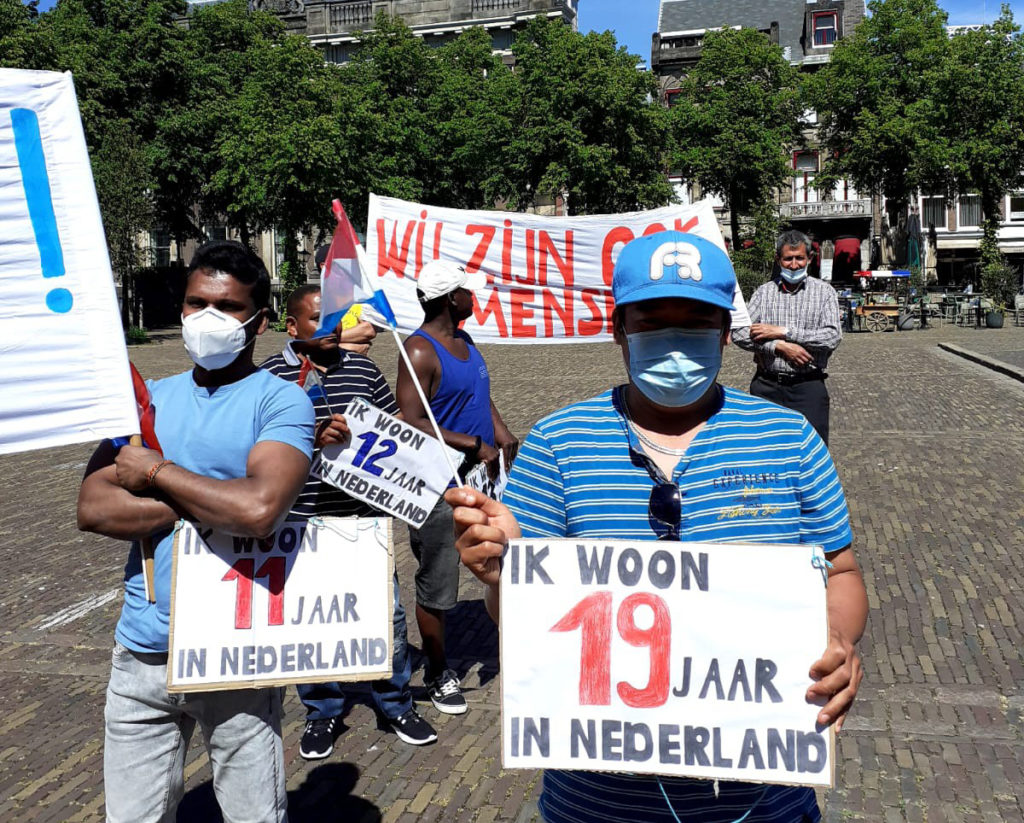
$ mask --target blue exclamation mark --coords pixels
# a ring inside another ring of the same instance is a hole
[[[54,211],[37,115],[32,109],[11,109],[11,116],[15,142],[29,213],[41,259],[43,278],[61,277],[66,273],[57,225]],[[69,290],[62,288],[53,288],[46,294],[46,305],[52,312],[65,313],[73,307],[73,295]]]

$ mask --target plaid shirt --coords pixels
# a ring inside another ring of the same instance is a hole
[[[840,313],[836,291],[827,283],[809,276],[795,291],[787,291],[780,278],[776,278],[755,290],[748,307],[752,323],[758,323],[784,326],[788,329],[785,340],[799,344],[811,354],[814,363],[805,367],[795,367],[775,352],[776,340],[756,344],[751,340],[749,327],[734,328],[731,339],[742,348],[753,351],[757,368],[765,372],[789,374],[825,371],[829,357],[841,341]]]

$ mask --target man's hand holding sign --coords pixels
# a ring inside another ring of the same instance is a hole
[[[684,234],[666,232],[632,241],[619,256],[613,281],[615,334],[628,369],[630,383],[555,413],[536,425],[523,446],[501,504],[468,489],[449,490],[463,563],[486,584],[491,615],[502,600],[503,661],[506,764],[549,765],[563,770],[546,783],[540,806],[549,820],[582,801],[603,809],[628,792],[631,820],[662,819],[666,803],[681,820],[725,819],[723,809],[741,809],[749,822],[818,818],[813,792],[793,784],[828,784],[829,726],[841,727],[863,675],[855,646],[866,621],[866,595],[853,554],[845,501],[827,450],[802,416],[717,384],[735,280],[728,258],[710,243]],[[652,781],[612,772],[727,777],[764,784],[721,783],[719,798],[692,780],[675,777]],[[545,660],[554,661],[544,694],[523,692],[520,674],[539,671]]]

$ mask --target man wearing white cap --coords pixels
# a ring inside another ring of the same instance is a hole
[[[421,327],[404,342],[415,375],[411,375],[400,360],[396,390],[397,400],[405,420],[428,433],[434,433],[413,381],[418,379],[447,445],[467,454],[466,467],[485,462],[493,478],[497,471],[500,451],[509,466],[518,446],[490,398],[490,379],[486,364],[468,334],[458,327],[472,314],[473,302],[472,291],[486,287],[486,276],[446,261],[435,260],[422,267],[417,282],[417,291],[425,316]],[[410,544],[419,564],[416,579],[416,616],[427,660],[425,681],[432,703],[441,713],[462,714],[467,708],[456,673],[448,668],[445,650],[445,614],[458,600],[459,556],[454,545],[452,511],[442,499],[419,529],[410,529]]]

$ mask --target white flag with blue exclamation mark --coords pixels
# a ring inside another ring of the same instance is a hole
[[[97,440],[140,431],[112,274],[71,74],[0,69],[0,454]]]

